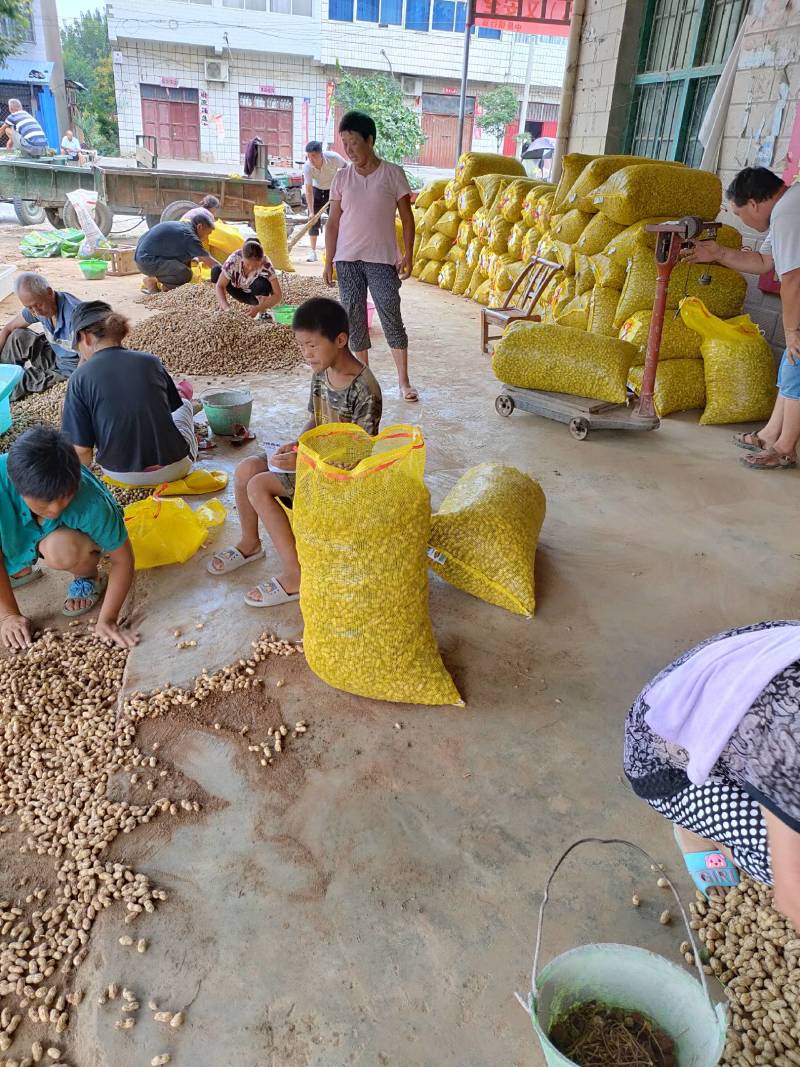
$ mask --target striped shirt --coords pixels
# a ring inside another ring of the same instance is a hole
[[[47,147],[47,140],[42,128],[35,118],[23,109],[9,114],[5,120],[6,124],[13,127],[18,134],[22,143],[31,147]]]

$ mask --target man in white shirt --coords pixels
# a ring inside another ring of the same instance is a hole
[[[306,200],[309,219],[328,203],[332,183],[337,171],[347,166],[347,161],[338,153],[330,151],[323,152],[321,141],[311,141],[306,146],[306,162],[303,170]],[[314,263],[317,259],[317,240],[323,225],[321,217],[309,231],[311,250],[306,261]]]
[[[61,141],[61,149],[63,154],[67,156],[70,160],[79,161],[81,154],[81,146],[80,142],[71,129],[68,129]]]
[[[764,167],[747,167],[736,175],[726,191],[731,209],[746,226],[768,235],[759,252],[722,247],[715,241],[697,241],[683,258],[690,262],[701,263],[716,262],[743,272],[760,274],[774,272],[780,279],[782,313],[786,344],[778,375],[778,395],[770,420],[761,431],[734,434],[734,444],[752,453],[741,461],[748,469],[759,470],[791,469],[797,465],[797,447],[800,440],[800,184],[788,186],[779,177]]]

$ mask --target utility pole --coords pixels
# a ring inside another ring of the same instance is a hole
[[[529,38],[527,63],[523,95],[520,113],[518,135],[524,135],[526,128],[527,116],[530,94],[533,69],[535,37],[531,34]],[[523,145],[523,141],[519,141],[519,150],[521,155]]]
[[[462,152],[463,147],[466,113],[466,102],[471,38],[472,28],[474,24],[474,0],[467,0],[463,50],[463,57],[462,76],[460,92],[457,141],[456,164]]]

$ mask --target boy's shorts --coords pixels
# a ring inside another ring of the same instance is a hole
[[[295,492],[295,475],[270,471],[279,481],[284,491],[281,498],[291,503]],[[268,454],[264,450],[256,454],[256,458],[261,459],[267,466],[268,462]]]
[[[796,363],[792,364],[788,359],[786,351],[784,351],[778,374],[778,384],[780,395],[787,398],[795,400],[800,400],[800,360]]]

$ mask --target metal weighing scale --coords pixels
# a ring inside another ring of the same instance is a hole
[[[688,216],[676,221],[646,226],[646,230],[657,234],[655,253],[657,272],[655,298],[646,351],[642,389],[637,403],[617,404],[566,394],[527,389],[505,385],[495,401],[495,409],[501,416],[509,417],[516,408],[568,425],[572,437],[583,441],[595,429],[644,431],[657,429],[661,422],[655,412],[653,396],[670,277],[683,248],[704,235],[704,239],[714,239],[721,223],[704,221],[698,217]],[[699,279],[701,284],[710,284],[711,277],[706,273]]]

